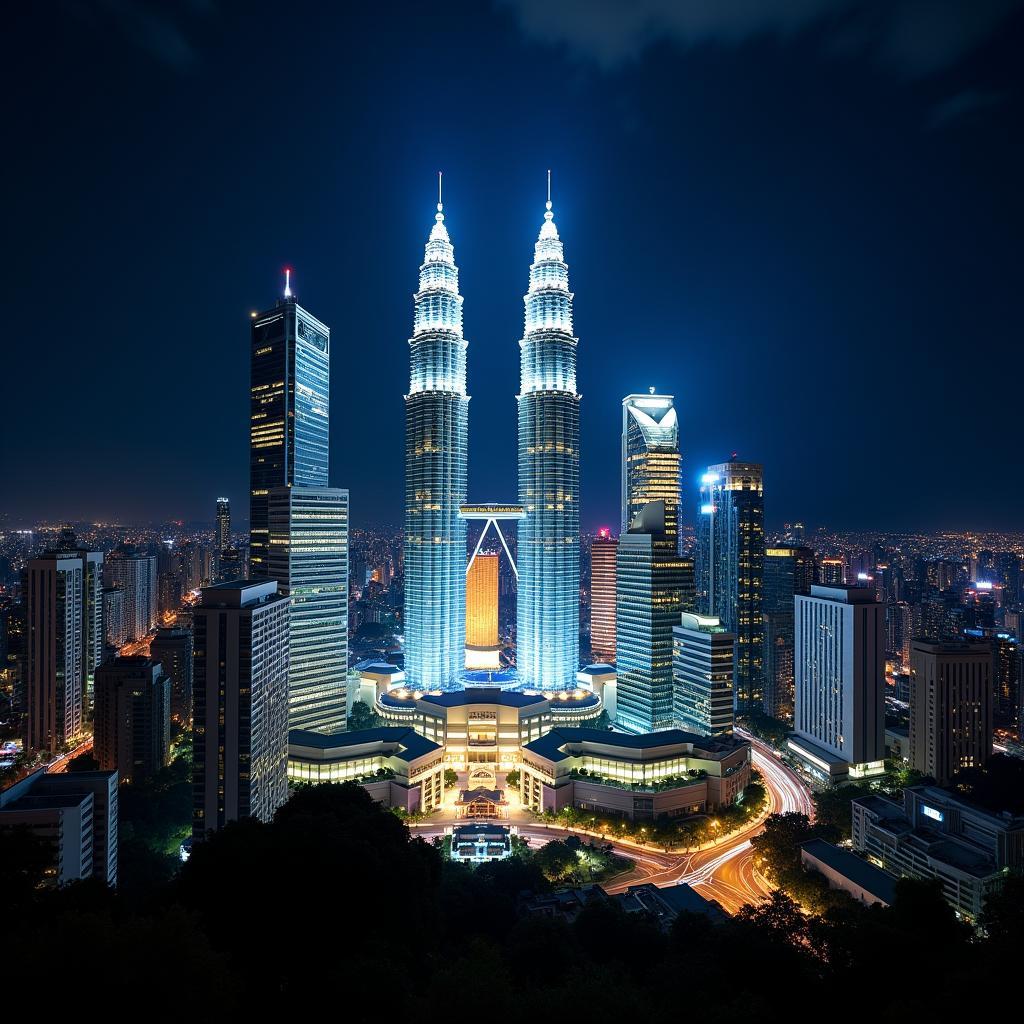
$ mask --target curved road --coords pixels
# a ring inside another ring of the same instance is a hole
[[[688,883],[708,899],[716,900],[728,913],[735,914],[745,903],[756,903],[771,894],[772,888],[756,870],[750,839],[762,831],[765,818],[770,814],[797,811],[814,816],[810,791],[802,780],[780,761],[770,747],[748,734],[736,731],[752,744],[754,764],[763,777],[768,799],[762,813],[745,828],[699,850],[685,853],[668,852],[622,839],[578,829],[570,830],[537,822],[516,822],[520,836],[537,845],[575,833],[603,839],[611,844],[615,852],[634,861],[634,868],[604,888],[611,893],[621,892],[630,886],[647,882],[660,886]],[[443,834],[445,826],[453,822],[428,821],[412,827],[417,835],[427,838]]]

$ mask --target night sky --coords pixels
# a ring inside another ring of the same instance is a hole
[[[6,27],[4,430],[1,509],[15,519],[212,519],[215,497],[230,496],[238,524],[247,515],[249,311],[273,305],[290,264],[299,301],[332,328],[331,484],[349,487],[355,524],[401,521],[404,415],[413,291],[434,211],[437,169],[445,170],[445,213],[461,273],[469,367],[471,500],[515,499],[516,392],[527,273],[552,167],[554,211],[569,262],[580,353],[583,527],[618,523],[620,398],[651,385],[678,398],[688,518],[702,467],[731,455],[765,463],[768,525],[796,518],[838,528],[1023,527],[1024,474],[1020,473],[1024,272],[1023,8],[1018,3],[800,0],[639,0],[627,6],[579,0],[376,5],[83,2],[23,4]]]

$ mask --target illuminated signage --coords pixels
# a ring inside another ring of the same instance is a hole
[[[924,815],[939,822],[944,822],[944,813],[927,805],[922,805],[922,811]]]

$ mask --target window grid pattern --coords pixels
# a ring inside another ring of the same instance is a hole
[[[572,296],[568,286],[568,270],[549,201],[537,242],[525,302],[525,332],[521,343],[521,386],[518,398],[518,497],[526,512],[518,532],[517,670],[521,683],[540,688],[574,687],[579,663],[580,516],[579,511],[579,396],[576,391],[577,340],[572,333]]]
[[[465,659],[465,614],[466,526],[458,511],[466,499],[468,446],[468,397],[466,393],[466,343],[462,333],[462,298],[458,291],[458,273],[440,202],[420,270],[419,289],[414,298],[414,329],[410,344],[410,387],[406,399],[405,528],[404,555],[405,589],[404,621],[406,677],[410,686],[427,689],[457,686]]]

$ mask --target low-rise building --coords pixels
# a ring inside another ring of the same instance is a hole
[[[540,738],[555,726],[580,724],[597,719],[603,708],[601,698],[589,689],[543,693],[503,690],[496,687],[468,687],[461,691],[431,692],[411,691],[403,685],[379,694],[374,709],[390,724],[407,726],[444,748],[445,767],[467,772],[469,788],[494,787],[497,772],[512,770],[519,764],[521,748],[530,742]]]
[[[524,743],[520,768],[520,795],[523,806],[540,813],[569,807],[639,819],[693,814],[730,804],[739,799],[750,779],[751,750],[748,742],[728,737],[704,737],[674,729],[645,735],[627,735],[591,729],[556,727],[539,739]]]
[[[895,877],[940,880],[945,899],[962,916],[976,921],[989,894],[1001,888],[1008,872],[1024,868],[1024,817],[993,813],[971,804],[951,791],[931,786],[906,788],[902,804],[874,794],[852,800],[852,828],[853,848]]]
[[[450,858],[454,861],[468,863],[484,863],[508,858],[513,852],[512,838],[518,831],[515,827],[484,823],[474,823],[454,827],[450,832]]]
[[[97,877],[113,887],[118,880],[118,772],[110,771],[47,774],[43,768],[38,770],[0,793],[0,828],[25,827],[52,846],[52,861],[44,876],[55,887],[74,881]]]
[[[384,727],[329,735],[294,729],[289,733],[288,778],[291,784],[359,782],[378,803],[410,811],[430,812],[440,805],[443,797],[443,760],[441,747],[407,727]]]
[[[887,907],[893,903],[895,890],[895,879],[889,874],[858,855],[819,838],[801,844],[801,862],[804,868],[819,873],[828,881],[830,888],[846,891],[857,900],[867,905],[880,904]]]

